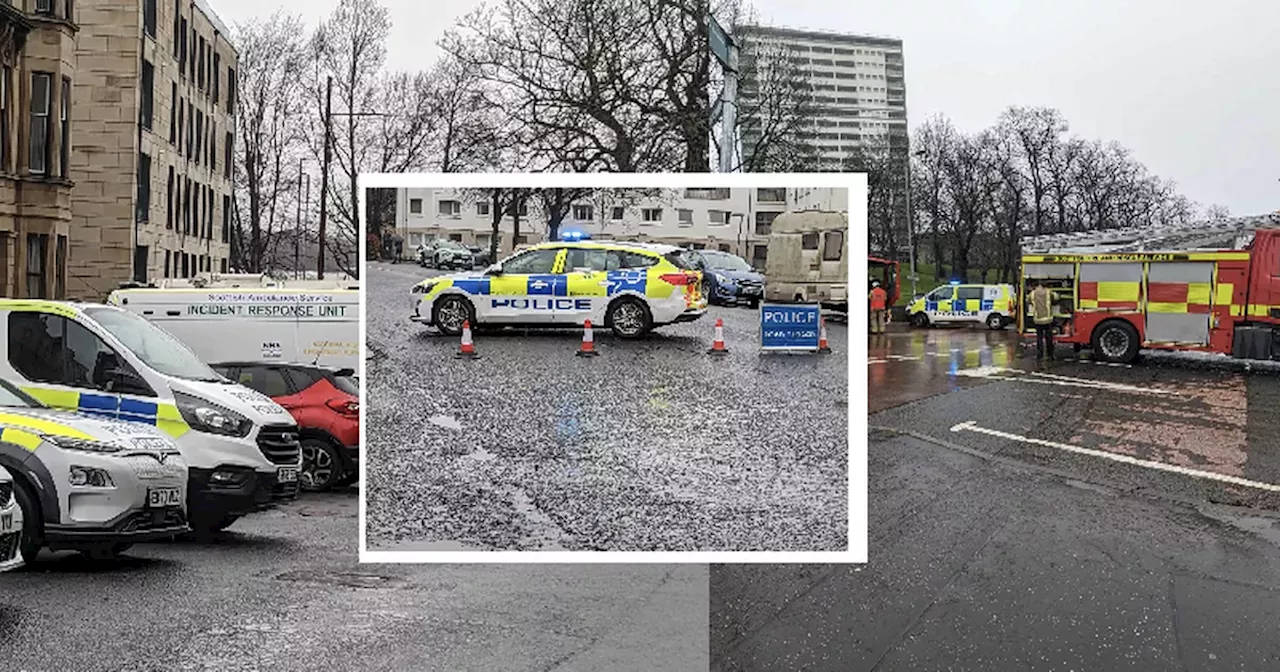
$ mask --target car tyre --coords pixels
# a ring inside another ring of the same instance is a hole
[[[759,299],[750,299],[747,303],[748,307],[753,310],[758,309],[759,303]]]
[[[310,492],[325,492],[332,489],[338,482],[343,474],[341,459],[337,447],[330,441],[319,438],[306,438],[301,441],[302,465],[299,476],[299,483],[302,490]]]
[[[643,302],[633,297],[624,297],[611,304],[605,317],[606,324],[615,336],[628,339],[643,337],[652,327],[652,317],[648,308]]]
[[[913,326],[919,328],[927,328],[929,325],[929,318],[925,313],[921,312],[910,315],[910,321]]]
[[[1134,326],[1125,320],[1114,319],[1102,323],[1093,332],[1091,342],[1094,359],[1114,363],[1131,363],[1136,360],[1141,346],[1138,333]]]
[[[462,334],[462,325],[464,321],[469,321],[472,327],[476,326],[475,312],[474,307],[466,298],[455,295],[446,295],[436,301],[433,310],[432,321],[443,334],[454,336]],[[456,319],[454,315],[460,315],[463,319]],[[442,323],[442,314],[447,321]]]
[[[25,484],[15,479],[14,486],[14,497],[23,516],[22,537],[20,543],[20,550],[24,563],[32,563],[43,544],[43,524],[42,515],[36,499]]]
[[[986,320],[986,326],[991,330],[1001,330],[1005,328],[1007,322],[1003,315],[995,313],[991,313]]]

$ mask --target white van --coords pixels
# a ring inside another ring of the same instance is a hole
[[[245,514],[271,506],[274,502],[297,497],[300,462],[298,427],[288,412],[264,395],[233,383],[215,372],[179,341],[140,316],[113,306],[34,300],[0,300],[0,343],[4,343],[7,355],[0,359],[0,376],[51,408],[154,425],[174,439],[190,469],[187,496],[189,525],[199,534],[223,529]]]
[[[157,287],[122,288],[112,292],[107,302],[142,316],[177,337],[205,362],[240,361],[268,361],[359,369],[359,292],[356,283],[336,281],[283,281],[263,280],[260,287],[237,279],[213,278],[163,282]]]

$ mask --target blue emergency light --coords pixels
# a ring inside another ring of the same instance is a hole
[[[589,240],[590,236],[587,232],[576,229],[569,229],[561,232],[560,240],[567,242]]]
[[[962,283],[958,280],[953,280],[949,282],[952,285],[959,285]]]

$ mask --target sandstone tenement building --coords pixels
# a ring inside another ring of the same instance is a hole
[[[76,41],[75,4],[70,0],[0,0],[0,296],[27,298],[61,298],[66,294],[69,225],[72,209],[68,151],[73,143],[68,117],[76,74]]]
[[[76,133],[71,155],[71,268],[68,294],[85,299],[100,298],[126,280],[146,281],[164,277],[190,277],[200,272],[227,271],[236,88],[237,54],[225,26],[202,0],[75,0],[80,29],[75,61],[78,75],[75,81],[71,121]]]

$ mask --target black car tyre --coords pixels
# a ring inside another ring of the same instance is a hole
[[[986,326],[991,330],[1000,330],[1004,328],[1007,322],[1005,317],[997,313],[991,313],[986,320]]]
[[[918,328],[925,328],[929,326],[929,318],[925,313],[922,312],[911,315],[910,321],[912,325]]]
[[[448,295],[436,301],[433,310],[432,321],[441,332],[447,335],[461,335],[464,321],[469,321],[472,327],[476,327],[475,313],[474,308],[468,300],[460,296]]]
[[[337,448],[332,442],[318,438],[306,438],[301,441],[302,466],[299,475],[299,484],[302,490],[310,492],[324,492],[333,489],[343,474],[341,459]]]
[[[605,320],[613,334],[621,338],[638,338],[646,334],[652,328],[652,317],[647,306],[641,301],[633,297],[624,297],[611,304],[606,314]]]

